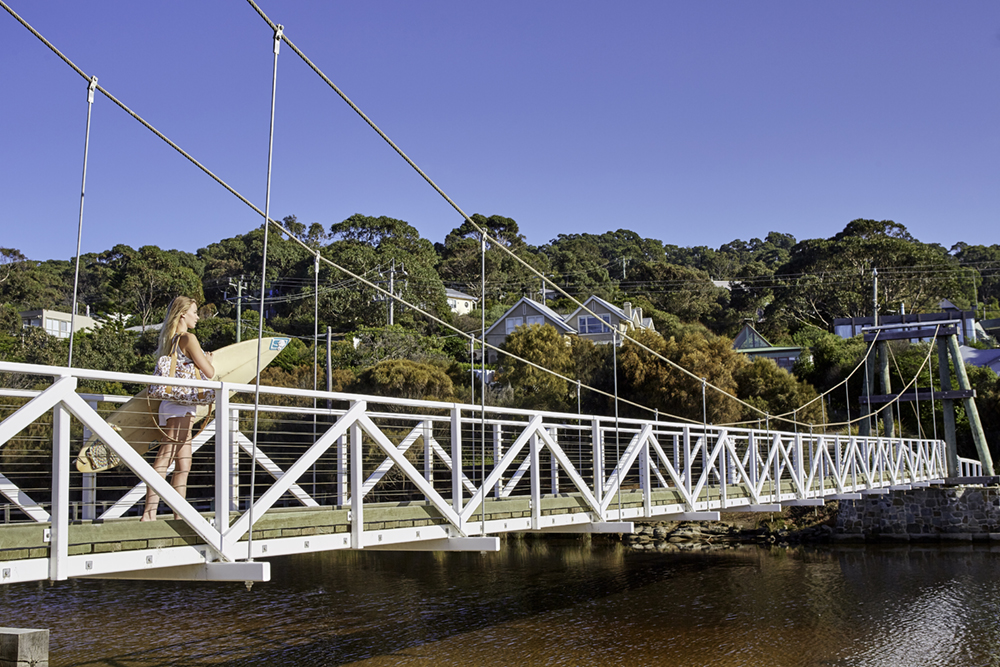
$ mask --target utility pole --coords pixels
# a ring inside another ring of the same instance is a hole
[[[877,327],[879,325],[878,318],[878,299],[877,295],[878,277],[877,268],[873,268],[873,325]]]
[[[392,259],[389,271],[389,287],[388,291],[390,296],[388,298],[388,325],[391,326],[394,324],[394,307],[395,297],[398,296],[395,291],[395,280],[397,272],[395,259]],[[406,278],[408,274],[406,273],[404,264],[400,264],[398,272],[401,278]],[[380,276],[385,276],[380,271]]]
[[[244,281],[244,277],[242,274],[236,283],[232,278],[229,281],[229,286],[237,288],[237,317],[236,340],[237,343],[241,342],[241,315],[242,295],[243,291],[247,286]]]

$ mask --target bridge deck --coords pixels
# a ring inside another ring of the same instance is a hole
[[[69,524],[68,556],[208,545],[183,519],[162,519],[143,524],[136,516],[94,521],[76,521]],[[581,525],[593,523],[592,513],[581,493],[545,494],[541,498],[541,524],[537,530],[531,526],[531,500],[524,497],[485,501],[485,512],[477,511],[470,521],[469,532],[482,534],[481,522],[485,521],[496,533],[533,531],[557,532],[561,529],[578,529]],[[285,507],[272,509],[254,523],[253,539],[265,546],[269,541],[316,536],[342,536],[339,546],[335,540],[330,548],[350,548],[350,509],[343,507]],[[370,546],[378,546],[379,536],[396,530],[448,525],[448,519],[429,501],[410,501],[402,503],[372,503],[365,506],[364,531]],[[50,557],[49,544],[46,538],[51,522],[28,524],[11,524],[0,526],[0,562],[24,559]],[[742,486],[729,485],[724,503],[721,497],[707,498],[696,508],[710,520],[708,513],[722,511],[777,511],[773,506],[753,506],[753,500]],[[684,511],[682,494],[674,489],[660,489],[652,493],[653,520],[682,520],[693,515]],[[628,490],[620,493],[622,518],[644,518],[644,498],[642,490]],[[793,481],[782,483],[782,495],[795,504]],[[837,495],[835,485],[831,481],[825,485],[831,495]],[[231,523],[239,518],[240,512],[230,512]],[[618,496],[610,503],[617,509]],[[205,512],[204,517],[210,521],[212,515]],[[240,540],[246,542],[250,535],[244,535]]]

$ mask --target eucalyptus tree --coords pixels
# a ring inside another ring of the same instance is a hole
[[[497,215],[486,217],[480,214],[475,214],[470,217],[491,239],[487,245],[485,258],[486,298],[491,301],[502,302],[513,301],[528,293],[539,292],[542,288],[541,279],[534,273],[550,274],[549,260],[543,252],[527,243],[516,222],[512,219]],[[480,232],[468,220],[445,236],[445,243],[435,245],[439,260],[437,270],[443,283],[456,287],[469,294],[478,297],[482,295],[482,264]],[[515,255],[525,262],[527,266],[510,255]]]
[[[962,299],[961,271],[957,262],[939,245],[922,243],[911,236],[903,225],[893,221],[853,220],[833,238],[802,241],[792,248],[789,261],[779,270],[781,281],[766,315],[770,318],[796,324],[814,324],[830,329],[834,318],[867,316],[873,312],[874,270],[878,271],[878,297],[881,313],[897,312],[903,308],[908,312],[926,312],[935,310],[942,298]]]
[[[387,324],[391,314],[394,323],[425,330],[434,329],[433,323],[415,310],[406,307],[397,300],[393,304],[387,292],[443,319],[451,317],[446,301],[444,286],[435,268],[437,258],[432,244],[407,222],[383,216],[373,217],[356,214],[330,228],[331,243],[320,250],[323,256],[354,274],[357,278],[334,268],[321,267],[320,320],[341,332],[368,326],[381,326]],[[377,285],[382,291],[373,288],[366,283]]]

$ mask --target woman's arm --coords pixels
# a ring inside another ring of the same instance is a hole
[[[180,336],[179,343],[180,350],[189,358],[190,358],[201,371],[206,379],[212,379],[215,374],[215,369],[211,362],[211,353],[204,353],[196,336],[191,333],[185,333]]]

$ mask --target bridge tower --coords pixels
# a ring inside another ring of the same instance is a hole
[[[860,399],[862,415],[870,415],[874,406],[889,403],[898,400],[904,402],[942,400],[949,477],[959,477],[955,412],[955,400],[962,400],[984,475],[994,476],[993,464],[975,402],[976,392],[971,386],[961,355],[958,342],[958,320],[933,325],[914,323],[865,327],[864,339],[866,343],[876,343],[876,354],[867,358],[863,395]],[[941,391],[931,389],[892,393],[890,381],[887,344],[890,340],[936,340],[938,351],[938,369]],[[884,433],[888,437],[894,437],[894,423],[891,410],[885,410],[882,415]],[[864,418],[859,424],[859,435],[870,436],[871,421]],[[949,360],[954,366],[958,389],[953,389]],[[882,394],[874,394],[877,385],[881,386]]]

